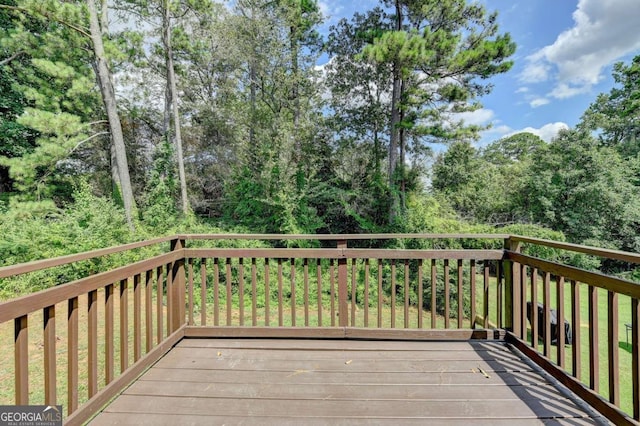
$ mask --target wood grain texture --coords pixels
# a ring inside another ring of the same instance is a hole
[[[110,404],[90,423],[97,425],[119,422],[126,424],[167,424],[171,422],[200,424],[237,423],[270,424],[344,424],[413,422],[420,424],[435,422],[439,424],[531,424],[594,424],[591,414],[557,388],[502,341],[405,341],[258,339],[195,339],[185,338]]]

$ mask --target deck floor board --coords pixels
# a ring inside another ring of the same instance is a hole
[[[92,421],[92,425],[131,424],[374,424],[424,424],[430,420],[444,425],[472,424],[597,424],[601,420],[558,388],[500,341],[462,342],[431,342],[257,339],[185,339],[130,386]]]

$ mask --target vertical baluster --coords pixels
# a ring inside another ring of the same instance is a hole
[[[156,320],[157,344],[161,343],[163,339],[163,335],[164,325],[163,327],[164,317],[164,271],[162,266],[158,266],[156,272]]]
[[[252,257],[251,262],[251,285],[252,291],[251,289],[252,299],[252,326],[257,326],[257,268],[256,259]]]
[[[28,317],[25,315],[14,320],[14,347],[15,369],[15,401],[16,405],[29,405],[29,383],[28,364],[29,360],[28,347]]]
[[[225,280],[226,296],[226,325],[228,326],[232,325],[232,278],[231,259],[227,257],[226,262],[226,276]]]
[[[44,367],[45,405],[57,405],[56,388],[56,353],[55,304],[43,309],[43,318],[44,358]]]
[[[88,397],[91,398],[97,393],[98,387],[98,357],[97,353],[98,343],[97,335],[98,325],[98,297],[97,290],[93,290],[88,293],[88,303],[87,307],[88,325],[88,334],[87,338],[88,346]]]
[[[404,295],[404,327],[405,329],[409,328],[409,297],[410,291],[409,268],[409,260],[405,258],[404,265],[404,289],[403,287]]]
[[[364,289],[364,327],[369,327],[369,285],[370,263],[370,259],[365,259],[365,266]]]
[[[496,264],[496,284],[497,282],[496,291],[497,295],[496,318],[498,328],[504,328],[503,315],[503,308],[504,300],[503,295],[502,266],[502,262],[497,261]]]
[[[67,376],[67,396],[68,414],[73,413],[78,407],[78,331],[78,298],[75,297],[68,300],[67,324],[68,330]]]
[[[114,360],[114,284],[110,284],[105,287],[105,385],[108,385],[114,378],[115,361]],[[160,327],[160,334],[162,330]]]
[[[544,348],[543,352],[544,356],[549,357],[551,356],[551,335],[550,312],[550,306],[551,302],[550,293],[550,273],[545,271],[545,275],[543,283],[543,294],[544,302],[543,300],[544,312]]]
[[[565,367],[565,343],[564,312],[564,287],[565,281],[563,276],[556,276],[557,322],[557,363],[563,370]]]
[[[140,274],[136,274],[134,277],[133,287],[134,285],[134,322],[133,326],[134,330],[134,362],[136,362],[140,359],[141,355],[141,299],[140,282],[141,278]]]
[[[614,292],[608,291],[608,346],[609,374],[609,401],[616,406],[620,407],[620,384],[619,369],[620,365],[619,358],[619,344],[618,329],[619,325],[618,300],[618,294]]]
[[[382,260],[378,258],[377,263],[377,279],[378,283],[377,296],[378,300],[377,305],[377,327],[382,329],[382,313],[383,291],[383,273]]]
[[[391,328],[395,328],[396,314],[396,284],[396,264],[395,260],[391,260]]]
[[[424,294],[423,271],[423,260],[419,258],[418,263],[418,328],[421,329],[423,328],[423,310]]]
[[[219,312],[220,308],[219,291],[219,259],[214,257],[213,262],[213,268],[214,290],[213,288],[214,296],[214,326],[219,326]]]
[[[238,275],[238,287],[239,309],[239,325],[244,326],[244,258],[239,258]]]
[[[189,257],[187,266],[188,272],[188,283],[187,281],[188,289],[188,325],[192,326],[195,325],[194,320],[194,290],[193,267],[193,259]]]
[[[457,328],[463,328],[463,304],[464,306],[463,299],[463,262],[460,258],[457,263],[457,296],[458,300],[457,301],[458,305],[457,314]]]
[[[485,260],[483,266],[483,299],[483,312],[484,322],[483,326],[485,329],[489,328],[489,295],[490,267],[489,262]]]
[[[450,328],[450,293],[449,270],[449,260],[445,258],[444,263],[444,288],[445,310],[445,329]]]
[[[128,335],[129,337],[128,328],[129,328],[128,323],[128,279],[124,279],[120,281],[120,310],[119,314],[120,318],[120,372],[122,373],[128,366]]]
[[[632,342],[632,385],[633,393],[632,397],[633,411],[633,416],[636,421],[640,421],[640,301],[634,297],[631,301],[631,310]]]
[[[527,339],[527,289],[528,267],[525,265],[520,265],[520,269],[521,273],[520,280],[521,291],[520,292],[521,296],[520,311],[520,319],[521,331],[520,336],[522,340],[526,341]]]
[[[598,303],[597,288],[590,286],[588,287],[589,301],[589,341],[590,375],[590,388],[596,392],[599,392],[599,353],[598,318]]]
[[[356,280],[356,264],[357,260],[354,258],[351,262],[351,302],[350,323],[352,327],[355,327],[356,305],[356,287],[357,289]]]
[[[470,311],[470,328],[475,329],[476,324],[477,308],[477,300],[476,277],[476,260],[472,259],[470,262],[470,284],[471,288],[470,293],[471,302]]]
[[[318,325],[319,327],[323,326],[323,322],[322,313],[323,309],[322,296],[323,292],[322,285],[322,276],[321,259],[316,259],[316,277],[317,297]]]
[[[305,327],[309,327],[309,299],[310,295],[309,286],[309,271],[308,260],[306,257],[303,261],[303,274],[304,296],[304,309],[305,323]]]
[[[436,260],[431,258],[431,328],[436,330],[437,326],[436,318],[437,308],[437,279]]]
[[[202,258],[200,271],[201,277],[200,289],[201,307],[201,313],[200,326],[206,326],[207,322],[207,281],[206,258]],[[255,317],[255,311],[254,314]]]
[[[278,309],[278,324],[281,328],[283,325],[283,268],[282,259],[279,258],[277,261],[277,287]]]
[[[265,266],[265,326],[270,326],[270,277],[269,258],[264,258]]]
[[[291,291],[290,303],[291,307],[291,326],[294,327],[296,326],[296,291],[295,268],[295,259],[291,257],[290,262],[290,273],[291,277],[290,281]]]
[[[174,290],[173,291],[174,283],[174,274],[173,265],[174,264],[170,263],[166,265],[166,309],[167,316],[166,327],[166,335],[168,336],[172,334],[172,329],[174,310],[173,308],[174,304],[173,298]]]
[[[538,293],[537,289],[538,277],[538,272],[537,268],[532,268],[531,279],[531,346],[537,350],[538,348],[538,336],[540,333],[538,319]]]
[[[335,326],[335,272],[334,259],[330,259],[330,300],[331,322],[331,327]]]
[[[147,270],[145,276],[145,344],[146,354],[150,351],[153,345],[153,327],[152,298],[153,276],[153,270]]]
[[[572,352],[572,368],[573,376],[580,380],[581,374],[581,342],[580,335],[581,337],[580,310],[580,296],[578,283],[572,279],[571,284],[572,293],[571,298],[572,319],[573,329]]]

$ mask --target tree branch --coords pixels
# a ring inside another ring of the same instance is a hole
[[[111,134],[108,132],[99,132],[83,140],[76,144],[76,146],[72,148],[69,152],[69,154],[70,154],[77,150],[81,145],[94,139],[97,137]]]
[[[26,53],[27,52],[21,51],[15,53],[9,57],[1,61],[0,62],[0,66],[2,66],[6,65],[17,58],[18,57]]]
[[[22,7],[6,5],[0,4],[0,9],[5,9],[23,13],[28,15],[32,15],[37,14],[44,18],[57,22],[71,29],[88,38],[90,38],[90,35],[87,29],[75,25],[60,19],[46,12],[40,11],[38,10],[32,11]]]

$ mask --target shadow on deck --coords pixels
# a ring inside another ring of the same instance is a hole
[[[556,382],[501,340],[441,341],[296,340],[292,339],[201,339],[185,338],[106,407],[90,424],[94,425],[127,424],[175,425],[180,424],[394,424],[398,423],[427,424],[600,424],[608,422],[574,398]]]

